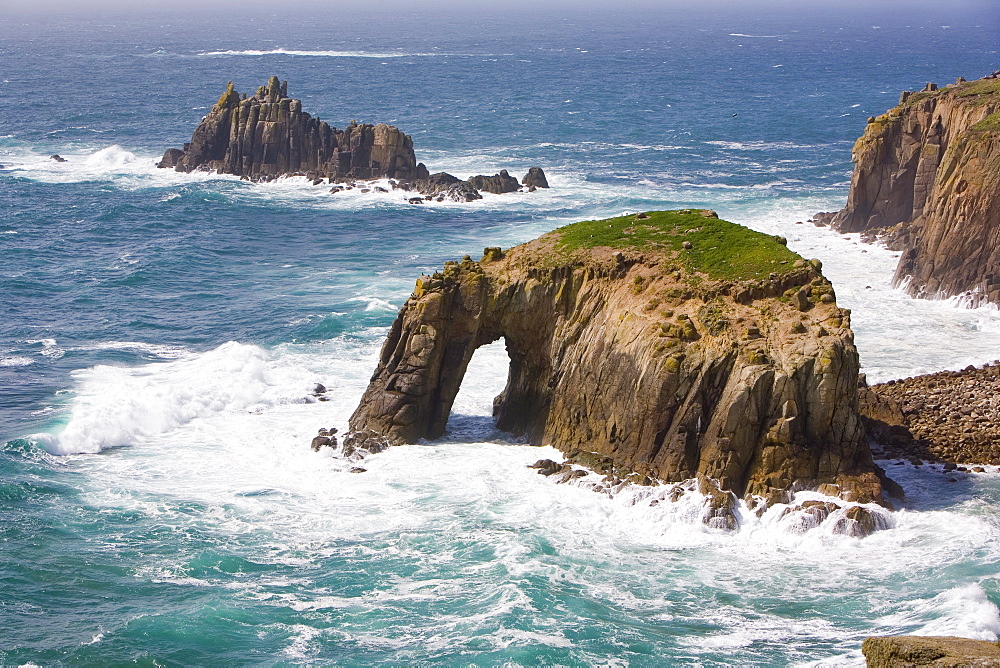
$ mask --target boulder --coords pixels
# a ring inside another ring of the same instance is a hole
[[[861,646],[868,668],[908,668],[920,666],[931,666],[943,668],[971,668],[1000,667],[1000,644],[990,641],[953,637],[895,636],[868,637]]]
[[[500,170],[500,172],[492,176],[479,175],[470,177],[468,180],[469,185],[476,190],[489,192],[495,194],[501,194],[518,191],[520,186],[515,178],[510,176],[507,170]]]
[[[176,148],[169,148],[164,154],[160,162],[155,165],[159,168],[171,168],[176,167],[178,161],[182,159],[185,153],[181,150]]]

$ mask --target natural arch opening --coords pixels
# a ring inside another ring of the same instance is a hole
[[[461,383],[446,424],[445,439],[450,441],[477,442],[511,437],[497,428],[493,412],[493,400],[502,393],[507,383],[510,365],[505,339],[501,338],[495,342],[481,346],[473,353]]]

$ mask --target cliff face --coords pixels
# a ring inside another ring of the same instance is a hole
[[[893,282],[906,285],[912,295],[933,297],[966,294],[972,303],[1000,302],[1000,79],[993,77],[936,89],[903,94],[899,105],[871,121],[853,149],[855,166],[847,206],[833,217],[833,226],[841,231],[852,232],[896,226],[903,228],[892,232],[906,247]]]
[[[380,178],[419,179],[428,177],[426,167],[416,162],[411,138],[393,126],[382,124],[353,124],[341,131],[302,111],[301,101],[287,97],[287,84],[272,76],[267,86],[261,86],[253,97],[240,96],[230,83],[226,91],[203,119],[183,150],[168,149],[159,167],[174,167],[178,172],[202,169],[237,175],[253,180],[266,180],[289,174],[301,173],[316,179],[342,180]]]
[[[442,272],[421,278],[393,324],[371,382],[350,422],[351,431],[397,444],[440,437],[474,349],[504,337],[511,362],[506,388],[494,403],[498,427],[527,437],[531,443],[553,445],[581,463],[595,456],[610,460],[618,473],[655,480],[713,479],[721,489],[774,502],[787,500],[787,491],[822,486],[848,500],[881,502],[881,488],[857,413],[857,357],[847,311],[837,308],[832,288],[816,267],[792,253],[778,240],[717,219],[712,212],[660,212],[571,225],[505,252],[489,248],[481,261],[447,262]]]

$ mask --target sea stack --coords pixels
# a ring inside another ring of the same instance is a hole
[[[341,131],[303,111],[301,101],[287,96],[287,84],[272,76],[266,86],[261,86],[253,96],[247,97],[236,92],[232,82],[196,129],[190,142],[181,149],[168,149],[158,166],[179,171],[208,170],[240,176],[253,181],[267,180],[300,173],[310,178],[337,181],[357,179],[393,178],[405,180],[428,178],[428,173],[424,165],[416,162],[411,138],[393,126],[385,124],[351,124]]]
[[[553,445],[577,463],[599,462],[617,475],[640,482],[672,482],[698,478],[704,493],[719,496],[721,512],[736,495],[760,503],[788,502],[791,492],[813,488],[857,503],[883,502],[880,470],[873,463],[857,410],[858,359],[846,309],[840,309],[818,261],[807,261],[787,249],[783,240],[722,221],[710,210],[652,212],[573,224],[511,249],[487,248],[481,261],[446,262],[442,271],[421,278],[392,325],[370,384],[350,422],[351,432],[397,445],[440,437],[473,352],[480,346],[504,338],[510,359],[507,386],[493,404],[498,428],[524,436],[532,444]]]
[[[181,149],[167,149],[157,166],[183,172],[199,170],[236,175],[252,181],[267,181],[286,176],[305,176],[317,185],[323,182],[340,183],[389,178],[393,189],[419,193],[423,196],[407,198],[412,203],[452,201],[466,202],[482,199],[481,191],[497,194],[534,191],[549,187],[544,171],[539,167],[531,167],[520,183],[504,169],[492,176],[479,175],[463,180],[445,172],[430,174],[424,165],[416,161],[411,137],[393,126],[381,123],[375,125],[352,122],[342,131],[302,111],[301,101],[287,96],[287,84],[272,76],[267,85],[259,87],[255,95],[249,98],[236,92],[232,81],[228,83],[226,90],[194,131],[191,141]],[[336,186],[331,192],[341,192],[346,187]]]
[[[854,169],[847,206],[832,217],[833,227],[841,232],[878,231],[880,236],[890,237],[902,253],[893,281],[915,296],[935,298],[963,295],[972,307],[986,302],[1000,303],[1000,79],[997,73],[975,81],[960,80],[941,89],[930,83],[920,92],[903,92],[898,106],[869,121],[853,152]]]

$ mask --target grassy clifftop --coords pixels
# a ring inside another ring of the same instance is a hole
[[[702,273],[714,280],[738,281],[765,278],[772,273],[785,273],[792,270],[794,263],[802,258],[788,249],[781,238],[757,232],[736,224],[719,219],[713,212],[700,210],[651,211],[601,220],[584,221],[559,228],[552,233],[557,236],[556,249],[565,252],[602,247],[659,252],[678,261],[691,273]]]

